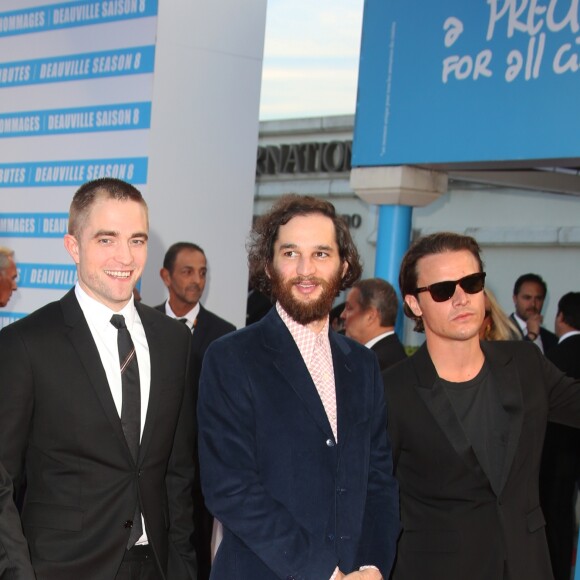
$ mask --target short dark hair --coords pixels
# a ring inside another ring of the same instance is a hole
[[[417,264],[420,259],[429,255],[446,253],[447,252],[468,251],[475,257],[479,267],[479,271],[483,273],[483,262],[481,258],[481,248],[473,237],[450,232],[439,232],[420,238],[413,242],[404,256],[401,265],[399,277],[399,286],[403,300],[406,295],[416,295],[418,275]],[[424,329],[422,318],[415,315],[405,302],[403,306],[405,315],[415,321],[415,331],[423,333]]]
[[[360,280],[353,285],[353,288],[359,289],[358,302],[363,311],[373,307],[378,311],[380,320],[380,325],[384,327],[394,326],[396,322],[398,311],[398,298],[394,287],[388,282],[379,278],[372,278],[368,279]]]
[[[569,292],[561,297],[558,303],[558,314],[562,313],[563,322],[569,326],[577,330],[580,330],[580,292]]]
[[[106,198],[121,201],[131,200],[141,204],[147,209],[147,205],[140,191],[132,185],[119,179],[106,177],[84,183],[76,192],[70,205],[68,227],[68,233],[74,236],[78,236],[83,227],[90,210],[98,198]]]
[[[339,250],[340,259],[348,264],[348,268],[342,280],[340,290],[350,288],[355,281],[359,279],[362,272],[359,254],[350,234],[348,227],[344,219],[336,213],[335,208],[330,202],[312,197],[289,194],[281,197],[273,206],[269,212],[256,220],[247,245],[250,282],[253,287],[268,295],[271,293],[271,283],[265,269],[272,264],[274,248],[280,226],[287,224],[291,219],[297,216],[307,216],[313,214],[320,214],[331,219],[335,227],[336,239]]]
[[[543,290],[544,299],[547,293],[547,285],[541,276],[533,273],[528,273],[518,277],[514,285],[513,294],[514,296],[519,294],[520,291],[523,284],[529,282],[535,283],[541,286]]]
[[[173,271],[178,254],[183,250],[187,250],[200,252],[205,256],[204,250],[198,245],[194,243],[188,242],[178,242],[171,245],[164,256],[163,267],[172,273]]]

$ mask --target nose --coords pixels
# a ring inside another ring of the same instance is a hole
[[[452,298],[452,301],[454,305],[462,306],[468,303],[468,294],[463,290],[458,283],[456,286],[455,292]]]
[[[133,261],[133,257],[132,248],[130,244],[119,243],[117,249],[116,258],[118,262],[124,265],[130,265]]]
[[[315,265],[312,259],[308,256],[301,256],[298,262],[297,267],[297,274],[303,276],[309,276],[315,273]]]

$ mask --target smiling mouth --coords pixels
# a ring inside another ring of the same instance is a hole
[[[131,277],[132,271],[119,271],[105,270],[105,273],[109,276],[116,278],[122,279],[126,279]]]

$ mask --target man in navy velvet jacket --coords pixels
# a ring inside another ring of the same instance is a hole
[[[329,330],[328,315],[337,292],[351,285],[361,275],[358,254],[346,226],[329,202],[307,197],[285,196],[256,224],[249,250],[250,275],[257,288],[276,297],[277,304],[261,321],[215,341],[207,351],[202,372],[198,407],[201,478],[207,505],[224,526],[224,538],[212,567],[212,580],[325,580],[346,578],[376,580],[389,577],[399,531],[398,488],[392,474],[391,450],[387,438],[384,396],[377,360],[371,350]]]

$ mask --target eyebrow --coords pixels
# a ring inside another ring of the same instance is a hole
[[[95,233],[94,238],[97,238],[102,236],[117,237],[119,236],[119,232],[110,230],[99,230]],[[148,241],[148,234],[144,232],[137,232],[130,235],[130,239],[139,238],[143,238]]]
[[[298,244],[294,243],[285,243],[280,245],[280,250],[287,249],[293,249],[299,247]],[[332,251],[334,248],[331,246],[322,244],[320,245],[315,246],[315,250],[319,250]]]

